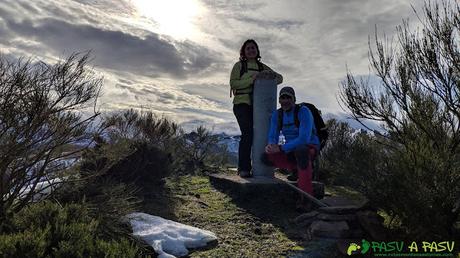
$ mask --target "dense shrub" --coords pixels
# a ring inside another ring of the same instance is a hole
[[[320,160],[320,170],[321,180],[333,184],[348,186],[362,193],[371,201],[371,205],[384,211],[390,216],[391,227],[407,237],[428,236],[432,238],[451,237],[455,234],[453,226],[458,219],[458,214],[453,207],[454,203],[446,202],[441,196],[448,197],[455,201],[455,184],[450,183],[455,180],[455,176],[446,178],[453,168],[445,168],[446,164],[455,164],[455,160],[445,164],[446,157],[440,157],[426,141],[422,136],[414,137],[414,142],[403,152],[391,145],[390,134],[386,138],[380,134],[364,133],[351,128],[345,123],[331,120],[327,122],[330,130],[330,141],[323,151]]]
[[[141,201],[136,195],[138,188],[133,185],[116,182],[110,179],[92,178],[83,180],[78,180],[66,183],[52,194],[52,200],[66,204],[72,204],[84,202],[89,209],[87,214],[91,217],[99,221],[97,230],[100,235],[107,239],[116,239],[120,236],[124,236],[129,235],[131,231],[124,220],[124,216],[137,210]]]
[[[185,138],[185,144],[178,151],[176,157],[180,157],[181,163],[179,164],[181,171],[190,174],[198,174],[218,172],[220,167],[221,169],[227,163],[229,156],[226,146],[220,145],[218,136],[213,134],[203,126],[198,126],[196,130],[184,136]]]
[[[83,109],[94,106],[102,84],[92,71],[85,68],[90,55],[73,54],[67,59],[52,65],[41,62],[26,61],[22,59],[10,61],[0,56],[0,168],[0,257],[134,257],[145,249],[129,237],[130,229],[122,218],[127,214],[134,211],[138,200],[134,198],[135,187],[129,184],[120,183],[104,177],[108,169],[110,162],[96,162],[90,173],[74,168],[70,168],[65,158],[78,156],[85,147],[81,143],[91,145],[92,137],[96,130],[92,123],[98,113],[88,114],[83,119]],[[57,177],[63,180],[57,180],[60,187],[47,197],[48,201],[34,203],[36,194],[43,190],[38,188],[39,182]]]
[[[29,205],[18,213],[11,219],[10,230],[0,235],[0,256],[3,257],[136,257],[140,254],[140,250],[133,241],[127,238],[122,238],[116,241],[104,239],[98,231],[99,221],[90,216],[90,208],[85,204],[69,204],[62,207],[59,204],[48,201],[38,203]]]
[[[105,136],[107,143],[112,144],[123,140],[127,140],[147,143],[167,152],[170,151],[176,141],[178,141],[183,133],[182,129],[175,123],[168,119],[163,117],[159,118],[153,113],[149,111],[138,111],[131,109],[130,110],[126,110],[104,117],[102,126],[106,129],[106,135]]]
[[[42,62],[34,62],[22,59],[10,61],[0,55],[0,197],[0,221],[4,220],[11,213],[18,212],[31,201],[38,191],[37,186],[40,181],[55,177],[57,172],[61,171],[65,165],[61,160],[72,153],[63,153],[64,147],[78,143],[89,141],[92,133],[92,122],[99,113],[89,113],[90,117],[83,118],[82,109],[95,105],[101,86],[101,80],[90,70],[86,66],[89,56],[74,54],[67,59],[52,65]],[[82,149],[77,147],[73,152],[77,153]],[[25,192],[26,186],[31,190]]]
[[[319,161],[320,166],[320,180],[333,184],[340,184],[340,176],[345,175],[346,169],[349,165],[350,158],[349,157],[349,151],[352,147],[353,139],[352,135],[353,129],[346,123],[338,121],[334,119],[331,119],[325,122],[329,132],[328,140],[324,148],[322,149]]]
[[[368,183],[368,177],[374,176],[374,172],[378,167],[382,165],[383,159],[385,155],[385,148],[384,139],[377,132],[377,135],[370,131],[353,129],[345,122],[340,122],[332,118],[326,122],[330,132],[328,141],[321,153],[320,164],[320,170],[321,180],[331,184],[351,186],[365,192],[365,188]]]
[[[379,83],[374,84],[348,73],[346,81],[342,84],[341,99],[356,120],[369,119],[381,122],[386,131],[384,143],[386,147],[379,155],[383,162],[375,161],[375,169],[371,170],[362,185],[369,199],[381,207],[400,222],[400,228],[409,236],[415,239],[442,239],[454,237],[453,226],[458,218],[460,210],[455,204],[460,198],[460,98],[460,71],[460,57],[458,35],[460,31],[460,6],[455,2],[443,2],[442,7],[437,3],[428,2],[419,16],[423,23],[423,31],[412,32],[407,23],[398,28],[398,45],[393,48],[376,37],[376,50],[370,49],[370,58],[373,71],[379,79]]]
[[[158,148],[145,142],[140,142],[128,139],[123,139],[111,144],[103,144],[97,148],[86,151],[80,166],[81,173],[87,176],[98,174],[94,179],[99,181],[106,180],[128,184],[134,184],[139,188],[139,192],[156,187],[161,182],[163,178],[170,175],[172,170],[171,165],[171,155],[166,153]]]
[[[107,128],[105,137],[106,139],[106,145],[99,153],[105,152],[115,154],[111,159],[126,160],[126,157],[136,152],[156,152],[147,159],[143,159],[140,164],[138,161],[136,167],[144,168],[150,166],[154,168],[131,173],[133,174],[150,173],[138,178],[154,177],[160,179],[171,174],[193,174],[213,171],[223,166],[226,162],[228,157],[228,153],[226,147],[218,145],[218,138],[203,126],[199,126],[195,131],[187,134],[175,123],[166,118],[158,118],[151,112],[141,112],[133,110],[128,110],[108,116],[104,120],[103,127]],[[123,149],[123,151],[116,151],[117,148]]]

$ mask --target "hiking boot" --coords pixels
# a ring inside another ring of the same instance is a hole
[[[298,179],[298,175],[297,170],[295,170],[291,172],[292,173],[287,176],[287,180],[292,181],[297,181]]]
[[[312,211],[312,203],[310,201],[306,202],[300,200],[298,201],[297,201],[295,210],[298,212],[302,213],[306,213]]]
[[[251,171],[242,170],[240,171],[238,171],[238,175],[242,178],[247,178],[252,176],[250,172]]]

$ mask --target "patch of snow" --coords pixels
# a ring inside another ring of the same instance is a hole
[[[34,190],[34,195],[32,199],[32,201],[38,201],[43,199],[49,195],[53,191],[62,183],[62,179],[60,178],[55,178],[50,180],[38,182]],[[25,198],[29,193],[32,189],[32,184],[21,189],[20,193],[19,198]]]
[[[63,179],[59,178],[55,178],[49,180],[38,182],[34,189],[33,196],[31,199],[32,202],[43,200],[46,197],[53,191],[57,189],[62,183]],[[19,192],[18,197],[20,199],[26,198],[32,189],[33,184],[32,183],[28,185],[23,187]],[[10,193],[3,196],[3,199],[6,200],[14,190],[14,188]]]
[[[168,258],[184,256],[188,254],[187,248],[192,248],[205,247],[208,242],[218,240],[215,234],[211,232],[162,218],[144,213],[132,213],[126,216],[129,220],[133,230],[133,235],[139,237],[148,244],[152,246],[159,256],[159,258]]]
[[[70,158],[63,158],[56,161],[56,163],[61,165],[65,168],[69,168],[75,165],[80,159],[81,158],[72,157]]]

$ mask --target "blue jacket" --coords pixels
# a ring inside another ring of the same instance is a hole
[[[314,124],[314,120],[311,111],[307,107],[303,106],[299,110],[298,117],[300,124],[298,129],[295,125],[294,112],[294,108],[286,112],[283,112],[283,121],[282,132],[286,139],[286,144],[282,146],[282,151],[287,152],[293,151],[297,146],[303,145],[314,144],[319,148],[320,143],[316,131]],[[276,109],[272,114],[271,119],[271,123],[268,138],[268,144],[278,144],[279,135],[278,126],[278,112]]]

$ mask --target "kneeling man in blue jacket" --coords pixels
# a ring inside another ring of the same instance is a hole
[[[298,175],[298,187],[305,192],[313,196],[312,177],[312,161],[319,151],[320,143],[316,131],[312,114],[308,108],[304,106],[296,105],[295,90],[291,87],[284,87],[280,90],[279,97],[279,102],[281,106],[281,110],[275,110],[272,114],[267,146],[265,148],[265,152],[262,158],[263,162],[268,165],[293,171],[297,171]],[[278,120],[279,112],[282,112],[282,122],[281,129]],[[297,127],[295,121],[295,113],[298,113],[299,126]],[[285,143],[279,141],[280,132],[284,135]]]

